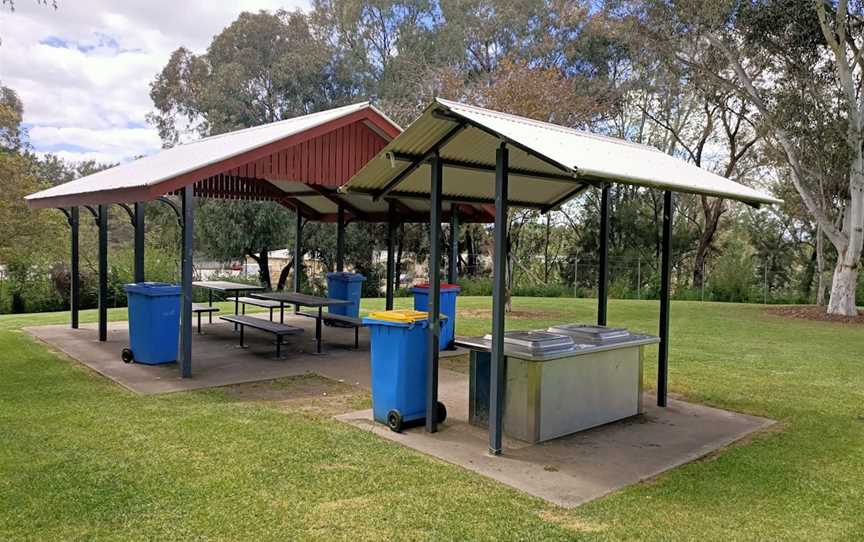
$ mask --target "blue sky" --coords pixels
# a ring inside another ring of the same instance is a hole
[[[171,52],[182,45],[199,52],[204,50],[213,36],[234,20],[241,11],[307,8],[307,0],[241,0],[229,1],[185,0],[181,2],[164,0],[58,0],[58,10],[37,6],[33,0],[18,0],[14,14],[0,7],[0,83],[16,90],[24,104],[24,122],[29,132],[31,145],[38,151],[55,153],[70,161],[93,159],[102,162],[118,162],[158,150],[162,146],[157,133],[144,118],[153,109],[149,97],[149,83],[167,62]]]

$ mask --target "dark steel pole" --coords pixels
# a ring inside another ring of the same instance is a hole
[[[107,285],[108,277],[108,263],[107,259],[108,241],[108,206],[101,203],[98,207],[97,223],[98,221],[98,335],[99,341],[103,342],[107,341],[107,301],[108,289]]]
[[[181,286],[182,291],[181,310],[181,350],[180,354],[181,362],[181,374],[184,379],[192,376],[192,288],[193,250],[194,218],[193,210],[194,204],[193,185],[184,186],[181,195],[183,225],[182,223]]]
[[[500,455],[502,451],[503,414],[505,385],[504,333],[505,329],[505,305],[507,242],[508,182],[509,152],[505,143],[501,143],[496,154],[495,193],[494,252],[493,261],[493,319],[490,370],[489,443],[489,452],[494,455]]]
[[[609,241],[609,196],[610,184],[605,184],[601,191],[600,226],[598,285],[598,303],[597,324],[603,326],[607,325],[608,283],[609,268],[608,263]]]
[[[393,310],[394,297],[395,259],[395,241],[397,225],[395,217],[394,206],[391,202],[388,218],[387,252],[385,298],[385,306],[386,310]]]
[[[71,327],[76,330],[79,326],[80,288],[79,253],[79,238],[80,212],[77,206],[70,209],[69,221],[71,230],[71,253],[70,276],[70,299]]]
[[[337,216],[337,229],[336,252],[336,271],[340,272],[344,271],[344,254],[345,232],[345,214],[344,207],[339,206]]]
[[[302,256],[302,250],[301,246],[302,242],[302,214],[297,210],[295,211],[296,221],[295,225],[294,262],[294,271],[293,284],[295,293],[299,293],[301,288],[301,278],[303,269]]]
[[[661,265],[660,319],[659,328],[660,341],[658,356],[658,368],[657,405],[664,408],[667,404],[668,380],[668,360],[670,317],[670,297],[671,267],[673,204],[672,192],[667,190],[664,194],[663,221],[663,231]]]
[[[430,230],[429,239],[430,243],[429,266],[429,324],[427,338],[428,344],[426,423],[426,431],[432,433],[437,431],[438,364],[439,360],[440,314],[440,279],[442,196],[442,185],[443,165],[437,150],[430,162],[431,169],[430,208]]]
[[[456,204],[451,204],[450,229],[450,240],[448,281],[452,284],[456,283],[458,276],[458,263],[459,253],[458,246],[460,225],[458,212]]]
[[[145,214],[144,203],[136,202],[134,206],[134,282],[145,282]]]

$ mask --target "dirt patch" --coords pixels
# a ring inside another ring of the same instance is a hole
[[[318,416],[332,416],[369,407],[370,399],[368,392],[344,382],[332,380],[313,374],[266,381],[232,385],[221,388],[233,399],[243,402],[265,402],[275,404],[283,409]]]
[[[822,321],[852,324],[864,324],[864,316],[861,312],[856,316],[847,316],[831,315],[827,314],[824,307],[812,305],[801,305],[797,306],[788,306],[772,307],[765,309],[766,314],[787,318],[816,321]]]
[[[541,320],[556,319],[560,319],[567,315],[562,311],[542,310],[514,310],[506,314],[508,319]],[[492,309],[466,309],[458,311],[458,316],[463,317],[471,318],[492,319]]]
[[[585,520],[575,516],[574,512],[543,510],[536,514],[543,520],[555,524],[572,531],[583,533],[594,533],[601,532],[607,529],[606,525]]]
[[[445,369],[459,373],[468,374],[469,370],[469,355],[464,355],[448,357],[443,357],[439,359],[439,368]]]

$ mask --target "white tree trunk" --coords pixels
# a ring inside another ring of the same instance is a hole
[[[858,265],[849,265],[845,262],[845,258],[839,258],[833,276],[831,294],[827,313],[832,314],[848,316],[853,316],[857,315],[856,301],[856,290],[858,275]]]
[[[817,225],[816,251],[817,261],[817,274],[816,289],[817,287],[816,304],[821,307],[825,305],[825,292],[824,277],[825,273],[824,248],[824,243],[821,225]]]

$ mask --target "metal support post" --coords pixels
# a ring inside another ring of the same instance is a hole
[[[672,237],[673,203],[672,192],[667,190],[664,194],[662,251],[661,258],[660,320],[659,325],[660,345],[659,343],[658,363],[657,404],[661,407],[667,406],[668,380],[668,361],[670,314],[671,253],[672,249]]]
[[[395,283],[394,285],[395,273],[395,244],[396,230],[398,225],[395,219],[394,205],[391,201],[388,219],[387,254],[386,284],[385,289],[385,306],[386,310],[392,310],[393,308]]]
[[[430,162],[431,175],[430,184],[430,228],[429,239],[430,243],[429,266],[429,317],[428,338],[427,387],[426,422],[426,431],[432,433],[437,432],[437,409],[440,320],[440,268],[441,248],[442,186],[443,165],[437,150]]]
[[[607,325],[608,284],[609,266],[608,262],[609,240],[609,196],[610,184],[605,184],[601,191],[600,224],[599,257],[598,284],[598,303],[597,324],[603,326]]]
[[[145,282],[145,204],[137,201],[134,206],[134,282]]]
[[[181,194],[182,217],[181,268],[181,283],[182,295],[181,318],[181,331],[180,335],[181,347],[180,355],[181,367],[181,377],[186,378],[191,377],[192,371],[192,283],[194,225],[193,210],[194,205],[193,186],[191,184],[184,187]]]
[[[301,281],[303,269],[302,254],[302,215],[298,209],[295,213],[296,219],[295,227],[294,252],[293,256],[294,260],[294,270],[293,285],[295,293],[299,293],[301,288]]]
[[[98,229],[98,338],[101,343],[107,341],[107,322],[108,268],[107,254],[108,246],[108,206],[101,203],[98,207],[97,219]]]
[[[456,283],[458,277],[459,243],[459,238],[460,224],[457,204],[451,204],[450,229],[450,236],[448,281],[452,284]]]
[[[344,207],[338,206],[337,221],[336,258],[336,271],[340,272],[344,271],[344,254],[345,232],[345,214]]]
[[[69,222],[71,230],[71,252],[70,275],[70,298],[71,328],[75,329],[79,328],[80,286],[79,255],[79,239],[80,211],[78,207],[71,207],[69,217]]]
[[[500,455],[502,451],[503,415],[505,385],[505,369],[504,346],[506,269],[507,251],[508,173],[509,152],[505,144],[501,143],[496,154],[495,199],[494,253],[493,262],[493,319],[490,374],[489,452],[494,455]]]

